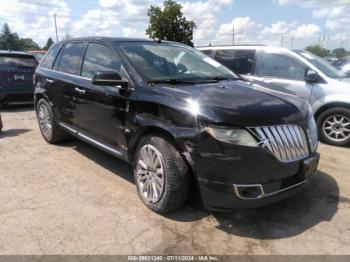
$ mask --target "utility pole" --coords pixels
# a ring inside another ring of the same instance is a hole
[[[233,32],[232,30],[233,33],[232,38],[233,36],[232,40],[233,46],[235,43],[235,33],[234,24],[232,28]]]
[[[58,42],[58,38],[57,27],[56,18],[57,14],[55,13],[54,15],[53,13],[54,19],[55,30],[56,36],[56,42]]]
[[[283,33],[281,36],[280,45],[282,47],[283,47],[284,37]]]

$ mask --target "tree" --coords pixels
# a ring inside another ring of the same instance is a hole
[[[340,58],[345,58],[343,57],[347,56],[348,52],[347,53],[346,49],[342,48],[337,48],[333,50],[332,53],[335,57]]]
[[[329,55],[329,51],[327,49],[320,47],[322,46],[316,45],[310,45],[312,46],[307,46],[305,49],[310,52],[318,56],[323,57],[327,56]]]
[[[12,33],[7,23],[5,23],[1,32],[0,37],[0,49],[9,50],[19,50],[17,41],[15,40],[18,40],[18,36],[16,33]]]
[[[18,49],[23,51],[34,50],[39,50],[41,49],[37,43],[35,42],[30,38],[19,38],[18,41]]]
[[[149,17],[149,24],[146,30],[146,34],[150,36],[150,38],[157,38],[161,40],[165,39],[168,40],[184,43],[188,45],[193,46],[193,31],[196,27],[195,23],[191,20],[187,20],[183,15],[182,11],[182,5],[177,3],[172,0],[164,0],[164,7],[163,11],[160,7],[151,5],[147,13]]]
[[[36,50],[40,49],[39,45],[30,38],[20,38],[17,33],[12,33],[7,23],[5,23],[2,30],[0,34],[0,49],[9,50],[19,51]]]
[[[49,38],[48,38],[46,43],[44,47],[43,48],[44,50],[48,50],[54,42],[53,41],[51,37]]]

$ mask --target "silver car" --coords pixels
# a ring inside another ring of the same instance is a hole
[[[350,78],[346,78],[346,75],[331,65],[323,59],[303,50],[292,50],[285,48],[281,48],[261,46],[211,46],[198,48],[199,50],[215,59],[243,77],[258,82],[262,84],[267,83],[272,84],[278,90],[295,94],[304,98],[309,102],[311,106],[318,124],[320,140],[333,145],[342,146],[350,145]]]

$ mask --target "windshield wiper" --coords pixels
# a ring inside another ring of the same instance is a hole
[[[239,78],[240,77],[234,78],[236,77],[230,77],[218,76],[215,76],[211,77],[205,78],[202,80],[218,81],[233,80],[238,80]]]
[[[195,84],[195,81],[185,80],[174,78],[172,79],[161,79],[149,80],[148,83],[153,85],[154,84],[162,83],[173,84]]]

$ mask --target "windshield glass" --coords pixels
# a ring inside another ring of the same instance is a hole
[[[37,63],[34,57],[30,57],[12,56],[0,56],[0,68],[7,68],[26,67],[36,67]]]
[[[157,81],[173,79],[184,80],[192,80],[221,79],[233,79],[238,78],[234,73],[224,66],[193,48],[180,44],[164,42],[163,43],[149,42],[123,42],[118,44],[122,51],[127,57],[138,71],[149,81],[155,80]]]
[[[310,52],[297,50],[298,51],[294,51],[297,53],[307,60],[330,78],[341,78],[345,77],[345,74],[330,64],[325,60],[319,57],[314,55],[311,53]]]

